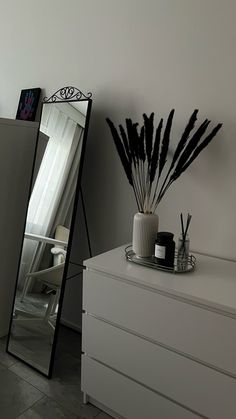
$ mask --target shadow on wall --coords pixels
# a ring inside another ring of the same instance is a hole
[[[125,176],[105,119],[109,115],[120,124],[124,118],[129,116],[136,117],[131,115],[129,109],[133,109],[133,114],[135,108],[131,102],[128,106],[127,102],[125,107],[97,108],[95,103],[92,113],[85,157],[84,169],[82,179],[82,183],[84,195],[93,252],[94,255],[131,241],[133,215],[137,210],[136,205],[131,188],[127,183]]]

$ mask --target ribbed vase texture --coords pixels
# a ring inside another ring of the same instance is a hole
[[[133,221],[133,239],[132,244],[133,250],[136,255],[140,257],[150,257],[154,254],[155,244],[156,235],[158,231],[158,225],[159,219],[157,214],[151,214],[135,213]]]

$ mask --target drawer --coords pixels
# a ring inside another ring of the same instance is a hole
[[[88,315],[83,314],[83,325],[82,348],[87,355],[128,376],[144,385],[202,415],[210,418],[219,419],[225,418],[230,419],[236,419],[236,406],[235,402],[236,386],[236,379],[228,376],[157,345]]]
[[[108,276],[85,270],[83,288],[83,309],[88,312],[155,341],[230,373],[236,375],[236,320],[200,307],[189,304],[157,293],[153,291],[136,286]]]
[[[199,419],[199,416],[166,399],[129,379],[105,366],[86,356],[82,356],[82,391],[118,414],[127,419]]]

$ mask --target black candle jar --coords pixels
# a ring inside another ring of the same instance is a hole
[[[175,247],[175,243],[173,239],[174,238],[174,234],[169,232],[159,232],[158,231],[157,236],[155,243],[155,260],[159,265],[173,268],[174,266]]]

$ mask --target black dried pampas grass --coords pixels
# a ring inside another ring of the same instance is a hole
[[[114,142],[130,185],[132,186],[139,211],[145,213],[154,213],[158,205],[168,189],[171,185],[190,165],[215,136],[223,125],[221,123],[217,124],[207,135],[206,132],[211,121],[206,120],[193,132],[197,118],[198,110],[194,110],[177,145],[168,169],[164,177],[163,172],[166,166],[169,147],[171,130],[174,113],[174,108],[168,116],[166,124],[163,131],[163,119],[161,119],[156,129],[154,129],[154,112],[149,117],[143,113],[143,124],[139,130],[138,123],[133,123],[131,119],[126,119],[126,130],[119,124],[119,132],[109,118],[106,119],[111,131]]]

